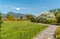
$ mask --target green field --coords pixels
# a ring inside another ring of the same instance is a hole
[[[45,29],[47,26],[48,25],[42,25],[30,22],[26,21],[18,21],[20,22],[16,21],[4,21],[3,25],[2,23],[1,32],[1,39],[31,39],[37,34],[41,31]]]

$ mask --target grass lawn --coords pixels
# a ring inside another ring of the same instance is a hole
[[[60,28],[59,26],[56,30],[56,39],[60,39]]]
[[[41,31],[45,29],[46,27],[47,29],[47,25],[41,25],[34,23],[26,21],[18,21],[20,22],[16,21],[4,21],[3,25],[2,23],[1,32],[1,39],[31,39],[37,34]]]

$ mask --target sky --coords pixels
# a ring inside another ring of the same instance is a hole
[[[46,12],[50,10],[50,9],[59,8],[60,8],[60,0],[0,0],[0,12],[5,13],[5,14],[9,12],[13,12],[17,13],[28,14],[38,15],[42,12]]]

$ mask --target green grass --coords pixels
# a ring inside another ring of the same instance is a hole
[[[41,25],[34,23],[26,21],[18,21],[20,22],[16,21],[12,22],[14,21],[4,21],[3,25],[2,23],[1,32],[1,39],[31,39],[37,34],[41,31],[45,29],[47,26],[45,25]]]

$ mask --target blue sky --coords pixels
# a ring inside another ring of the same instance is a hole
[[[0,0],[0,10],[2,13],[6,13],[11,11],[12,12],[20,13],[27,14],[32,14],[37,15],[41,13],[42,12],[49,11],[50,9],[59,8],[60,8],[60,0]]]

